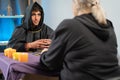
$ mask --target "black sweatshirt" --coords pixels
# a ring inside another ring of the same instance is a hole
[[[111,77],[120,75],[120,71],[118,71],[119,69],[117,55],[117,46],[116,37],[112,23],[108,20],[107,21],[107,25],[102,25],[97,22],[91,14],[84,14],[80,16],[76,16],[75,18],[71,19],[67,19],[61,22],[57,29],[55,30],[54,35],[51,46],[49,48],[48,52],[43,53],[41,56],[40,61],[41,69],[48,71],[60,71],[60,80],[106,80],[106,79]]]

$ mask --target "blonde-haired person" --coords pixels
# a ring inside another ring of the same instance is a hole
[[[42,54],[40,58],[40,63],[41,69],[48,71],[56,71],[60,72],[59,75],[59,80],[113,80],[118,79],[114,77],[119,77],[120,75],[120,69],[118,64],[117,53],[117,45],[116,36],[114,30],[114,28],[111,21],[107,19],[106,18],[100,4],[100,1],[98,0],[73,0],[73,12],[75,17],[71,19],[66,19],[60,23],[56,30],[55,30],[51,45],[50,45],[49,49],[45,49]]]

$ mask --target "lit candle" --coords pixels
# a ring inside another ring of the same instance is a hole
[[[18,57],[18,61],[23,62],[28,62],[28,53],[19,53]]]

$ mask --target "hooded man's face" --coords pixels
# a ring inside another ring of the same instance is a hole
[[[32,16],[31,16],[34,27],[35,26],[39,25],[40,19],[41,21],[41,12],[39,11],[32,11]]]

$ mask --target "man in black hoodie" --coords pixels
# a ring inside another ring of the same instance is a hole
[[[23,24],[15,29],[13,34],[7,46],[8,47],[10,47],[16,49],[18,51],[23,52],[27,51],[31,51],[36,52],[34,51],[42,50],[44,48],[48,48],[51,42],[51,39],[50,39],[52,35],[53,30],[45,24],[43,23],[44,17],[44,15],[43,8],[36,2],[32,4],[28,7],[27,8],[25,16],[23,19]]]
[[[48,52],[47,49],[42,50],[44,51],[41,55],[40,59],[40,63],[41,69],[48,71],[58,71],[60,72],[59,76],[59,80],[114,80],[119,79],[114,77],[120,77],[120,68],[118,64],[117,53],[117,45],[116,36],[114,30],[114,28],[110,20],[107,20],[104,15],[104,13],[99,2],[99,0],[73,0],[73,6],[74,16],[76,16],[72,19],[67,19],[61,22],[55,31],[53,36],[51,45],[48,49]]]

